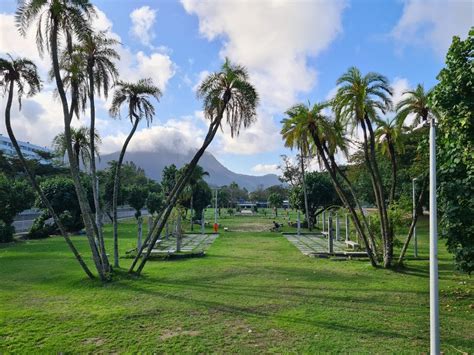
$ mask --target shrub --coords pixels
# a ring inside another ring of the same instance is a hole
[[[5,243],[12,242],[13,240],[13,235],[15,230],[13,226],[5,224],[3,221],[0,221],[0,243]]]

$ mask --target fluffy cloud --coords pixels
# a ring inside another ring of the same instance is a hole
[[[277,164],[258,164],[251,168],[251,170],[255,173],[260,175],[271,174],[279,174],[280,172]]]
[[[161,125],[148,128],[144,128],[136,132],[130,143],[129,151],[157,151],[163,148],[170,150],[194,149],[199,147],[202,143],[206,131],[196,124],[201,120],[196,115],[198,112],[193,116],[182,117],[179,119],[171,119]],[[100,150],[104,153],[110,153],[120,150],[129,132],[120,132],[114,135],[109,135],[103,138],[103,144]]]
[[[299,2],[279,0],[265,0],[252,3],[250,12],[248,2],[236,1],[213,1],[181,0],[187,13],[198,15],[200,33],[210,40],[222,37],[223,45],[220,54],[246,66],[249,70],[253,81],[262,97],[262,104],[276,111],[281,111],[296,101],[298,93],[307,92],[314,86],[316,79],[316,69],[308,65],[307,58],[316,56],[330,44],[342,29],[341,15],[346,3],[342,1],[303,1]]]
[[[403,45],[430,46],[439,56],[444,56],[449,46],[454,35],[465,37],[470,27],[473,23],[474,6],[472,1],[466,0],[449,1],[447,0],[405,0],[404,5],[403,13],[399,21],[392,31],[392,36]]]
[[[152,9],[148,6],[144,6],[134,10],[130,15],[130,18],[132,22],[132,26],[130,31],[133,36],[141,42],[144,46],[152,47],[151,42],[155,36],[152,27],[155,22],[156,18],[156,10]]]

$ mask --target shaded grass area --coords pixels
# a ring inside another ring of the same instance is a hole
[[[204,258],[148,262],[143,276],[139,279],[130,278],[124,271],[131,261],[127,259],[121,259],[122,268],[113,282],[105,285],[86,279],[61,238],[25,242],[0,247],[0,352],[136,352],[246,352],[427,352],[429,348],[429,324],[427,223],[424,219],[418,230],[420,237],[420,260],[408,260],[406,269],[398,271],[373,269],[367,261],[338,261],[310,258],[303,255],[280,234],[268,232],[223,232],[210,248]],[[451,258],[440,241],[441,332],[442,350],[449,353],[474,350],[473,284],[471,279],[454,271]],[[120,232],[122,253],[136,245],[136,227],[132,221],[121,223]],[[222,218],[221,224],[237,227],[250,223],[267,225],[271,220],[256,216]],[[87,247],[85,237],[73,237],[86,256]],[[108,246],[111,251],[111,228],[107,226],[106,231]]]

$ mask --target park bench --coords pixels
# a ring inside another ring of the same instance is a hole
[[[347,240],[346,239],[345,244],[348,246],[353,248],[351,249],[356,249],[354,248],[359,247],[359,244],[353,241]]]

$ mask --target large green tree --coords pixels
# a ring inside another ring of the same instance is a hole
[[[474,26],[465,40],[455,36],[446,56],[446,66],[442,69],[437,77],[439,82],[435,87],[430,98],[433,104],[440,112],[438,127],[439,189],[439,209],[441,216],[441,229],[449,250],[454,253],[457,266],[460,270],[470,273],[474,270],[474,224],[472,216],[474,216],[474,75]]]
[[[122,105],[127,105],[127,115],[132,124],[132,128],[123,144],[116,167],[114,181],[113,202],[112,206],[113,216],[114,263],[114,267],[119,267],[118,232],[118,227],[117,204],[120,187],[121,168],[127,148],[139,124],[142,120],[146,120],[147,124],[151,123],[155,114],[155,108],[149,99],[154,98],[158,101],[162,94],[160,89],[154,85],[152,79],[148,78],[139,80],[135,83],[119,82],[113,96],[112,103],[110,109],[110,114],[114,117],[120,117]]]
[[[249,80],[247,70],[243,67],[232,63],[226,59],[219,72],[213,73],[203,80],[197,91],[198,97],[203,99],[204,111],[205,116],[210,122],[209,128],[202,145],[195,154],[193,158],[167,198],[166,207],[162,214],[160,222],[156,221],[148,244],[146,253],[136,271],[138,275],[142,271],[161,232],[179,197],[190,178],[194,169],[207,148],[214,138],[218,130],[223,124],[224,119],[230,128],[231,137],[238,135],[242,126],[246,128],[256,120],[256,108],[259,100],[257,92]],[[138,254],[128,271],[133,272],[141,253]]]

